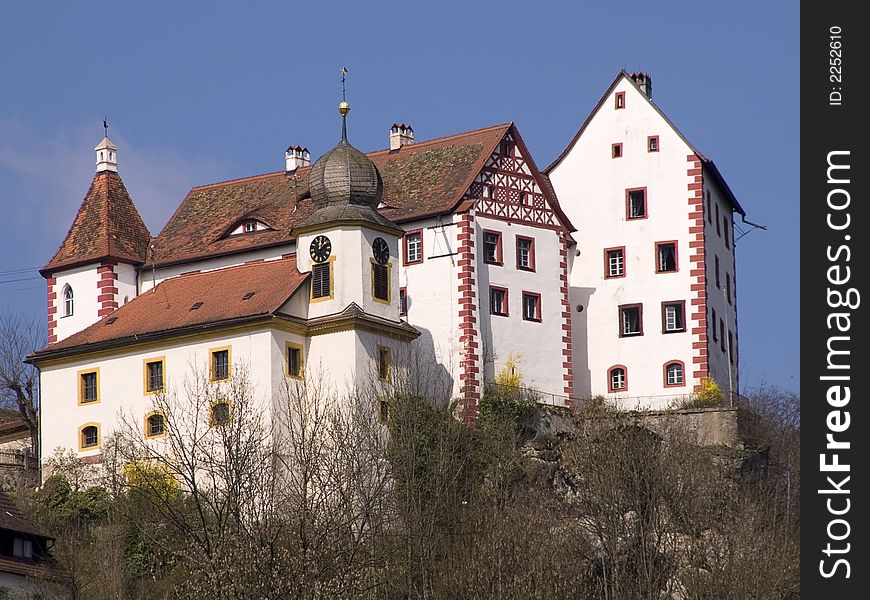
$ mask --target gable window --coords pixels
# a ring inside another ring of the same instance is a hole
[[[244,233],[254,233],[257,229],[257,225],[256,221],[245,221],[242,226]]]
[[[161,357],[154,359],[146,359],[144,362],[145,394],[151,394],[158,393],[164,391],[165,376],[165,359]]]
[[[210,353],[211,357],[210,374],[211,381],[218,381],[230,379],[230,347],[211,349]]]
[[[714,255],[714,263],[715,279],[715,283],[716,287],[721,289],[720,272],[720,265],[718,255]]]
[[[718,341],[718,337],[716,325],[717,323],[717,314],[715,308],[711,308],[712,338],[714,343]]]
[[[332,262],[317,263],[312,266],[311,287],[311,299],[324,299],[332,297]]]
[[[617,365],[608,369],[608,392],[612,393],[619,392],[623,392],[627,390],[627,368],[621,365]]]
[[[647,218],[646,188],[626,189],[626,219],[638,219]]]
[[[662,329],[663,333],[672,333],[685,331],[685,301],[662,302]]]
[[[502,287],[490,286],[489,290],[490,308],[490,313],[494,315],[503,316],[508,316],[508,290]]]
[[[484,262],[490,264],[502,265],[502,241],[500,232],[484,230],[483,237]]]
[[[63,292],[64,308],[64,316],[72,316],[74,313],[74,293],[72,288],[68,284],[64,286]]]
[[[685,385],[684,372],[684,363],[680,361],[672,361],[664,364],[664,383],[665,387],[677,387]]]
[[[163,413],[159,411],[154,411],[145,416],[145,438],[147,439],[161,437],[165,434],[166,430],[165,423],[165,417]]]
[[[100,432],[98,424],[87,424],[79,429],[79,442],[80,450],[84,450],[99,447],[100,443]]]
[[[643,335],[642,318],[642,304],[633,304],[631,305],[622,305],[618,307],[620,324],[619,337],[626,337]]]
[[[400,316],[406,316],[408,311],[408,300],[406,287],[401,287],[399,291],[399,306]]]
[[[418,230],[407,232],[404,236],[404,265],[421,263],[423,259],[423,253],[422,230]]]
[[[299,379],[303,378],[303,351],[301,346],[287,342],[286,345],[286,373],[288,377]]]
[[[229,401],[222,399],[216,402],[210,407],[209,416],[209,422],[211,426],[224,426],[230,422],[231,413],[231,409]]]
[[[382,382],[387,382],[391,379],[392,369],[392,352],[390,348],[382,346],[378,346],[377,351],[377,369],[378,377]]]
[[[523,270],[534,271],[535,267],[534,239],[518,235],[516,238],[516,251],[517,269]]]
[[[726,272],[725,276],[726,284],[726,296],[728,304],[732,304],[732,293],[731,278],[730,274]]]
[[[608,248],[604,250],[605,258],[605,278],[625,277],[625,247],[617,247],[615,248]]]
[[[384,302],[390,302],[390,265],[378,263],[372,259],[372,295],[373,299]]]
[[[678,271],[677,252],[677,241],[669,241],[665,242],[656,242],[656,273],[674,272]]]
[[[99,401],[99,369],[92,369],[94,370],[81,371],[78,373],[79,377],[79,404],[95,403]]]
[[[541,322],[541,298],[540,294],[529,292],[522,292],[523,320]]]
[[[612,158],[618,158],[622,157],[623,153],[623,147],[622,143],[612,143]]]
[[[655,135],[656,136],[648,136],[648,152],[659,152],[659,136]]]
[[[625,108],[625,92],[617,92],[615,96],[615,109],[621,109]]]

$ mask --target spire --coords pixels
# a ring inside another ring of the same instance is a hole
[[[342,141],[347,141],[346,117],[350,109],[350,107],[346,100],[346,88],[345,84],[347,71],[346,67],[342,67],[341,71],[342,79],[341,77],[342,91],[342,99],[338,108],[342,118]]]

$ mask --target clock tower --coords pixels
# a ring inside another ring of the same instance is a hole
[[[347,139],[347,115],[350,109],[348,103],[343,101],[338,107],[342,118],[342,136],[338,145],[319,159],[313,166],[309,176],[309,187],[315,211],[294,228],[297,241],[297,264],[300,272],[310,272],[309,319],[340,313],[353,303],[368,315],[399,322],[398,245],[404,231],[377,211],[383,195],[383,183],[378,169],[366,155],[352,146]]]

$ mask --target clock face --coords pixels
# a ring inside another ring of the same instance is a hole
[[[320,235],[313,239],[310,245],[310,255],[313,261],[319,263],[325,261],[331,255],[331,242],[326,236]]]
[[[373,242],[372,246],[374,259],[380,264],[386,264],[389,260],[390,256],[389,247],[386,241],[382,238],[378,237]]]

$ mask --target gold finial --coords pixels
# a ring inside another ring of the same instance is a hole
[[[346,116],[350,110],[350,106],[345,100],[341,101],[338,107],[339,112],[343,118]]]

